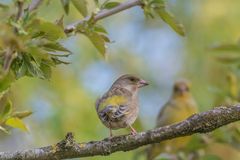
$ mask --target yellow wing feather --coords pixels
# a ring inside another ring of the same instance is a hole
[[[117,95],[113,95],[113,96],[108,97],[102,101],[101,105],[100,103],[99,111],[100,111],[106,107],[108,106],[119,107],[121,105],[125,104],[127,102],[127,98],[124,96]]]

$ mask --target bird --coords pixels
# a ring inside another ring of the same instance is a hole
[[[162,108],[159,112],[156,122],[156,128],[158,128],[164,126],[173,124],[181,121],[198,112],[198,109],[197,104],[190,91],[190,83],[188,80],[184,79],[180,79],[175,82],[173,88],[172,95],[165,105]],[[187,136],[189,137],[181,137],[155,144],[154,144],[147,148],[147,160],[152,160],[158,156],[162,153],[174,154],[185,146],[186,146],[188,142],[189,142],[191,137]]]
[[[103,96],[98,99],[97,99],[95,107],[97,112],[97,114],[102,123],[110,130],[110,137],[113,137],[112,130],[123,128],[128,128],[128,126],[131,130],[131,134],[135,135],[137,133],[136,131],[132,126],[138,115],[139,109],[138,99],[138,95],[139,89],[143,87],[148,85],[148,82],[134,75],[128,74],[126,74],[121,76],[114,82],[110,88]]]

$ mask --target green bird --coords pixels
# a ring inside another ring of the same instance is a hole
[[[162,108],[159,113],[157,119],[156,128],[177,123],[181,121],[198,112],[198,108],[194,98],[193,97],[190,91],[190,82],[184,79],[183,79],[176,81],[173,87],[173,92],[171,97],[168,101]],[[190,135],[185,137],[181,137],[166,141],[156,144],[151,145],[147,150],[147,160],[152,160],[162,153],[176,154],[178,151],[185,147],[190,140],[191,139]]]
[[[138,115],[139,110],[138,97],[138,92],[141,87],[148,85],[146,81],[135,76],[133,75],[127,74],[120,77],[115,81],[107,92],[100,98],[96,101],[96,109],[98,116],[101,121],[110,131],[110,136],[112,136],[112,129],[117,130],[115,129],[125,128],[129,127],[131,130],[131,134],[136,134],[137,132],[132,126]]]

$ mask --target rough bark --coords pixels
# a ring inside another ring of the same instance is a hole
[[[68,133],[65,139],[56,144],[44,147],[39,148],[20,151],[12,152],[0,152],[0,160],[23,160],[30,160],[57,159],[61,159],[81,157],[87,157],[99,155],[108,155],[115,152],[122,151],[128,151],[133,150],[140,147],[148,144],[157,143],[167,140],[183,136],[191,135],[197,133],[206,133],[214,130],[220,127],[236,121],[240,120],[240,105],[233,106],[223,107],[223,106],[215,108],[209,111],[193,115],[187,119],[179,123],[167,126],[162,127],[144,132],[139,133],[135,135],[127,135],[117,136],[110,138],[106,138],[100,141],[92,141],[84,143],[79,143],[75,142],[74,138],[72,133]]]

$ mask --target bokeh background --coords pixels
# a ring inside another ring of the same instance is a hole
[[[234,101],[231,95],[231,81],[228,76],[238,79],[238,65],[230,63],[225,63],[225,59],[218,60],[219,53],[211,50],[212,46],[222,43],[237,43],[240,36],[240,0],[203,0],[199,1],[181,0],[168,0],[169,8],[184,25],[186,29],[186,37],[182,37],[177,34],[160,19],[146,19],[141,9],[136,7],[105,19],[100,22],[107,30],[112,41],[108,46],[106,60],[102,57],[88,39],[83,35],[72,36],[61,43],[75,54],[65,60],[72,62],[68,65],[60,65],[54,69],[52,77],[49,81],[26,77],[19,79],[11,87],[15,110],[27,109],[33,111],[33,115],[24,120],[29,128],[29,132],[25,133],[17,129],[13,129],[11,135],[0,133],[0,151],[11,151],[48,145],[53,144],[64,138],[65,134],[70,131],[74,133],[77,141],[82,142],[93,140],[101,140],[109,135],[108,130],[102,125],[97,116],[94,105],[96,99],[106,91],[117,77],[126,73],[132,73],[140,76],[151,84],[140,91],[140,113],[138,121],[135,125],[138,131],[150,129],[154,127],[157,114],[161,107],[170,97],[174,81],[180,78],[188,78],[192,83],[192,92],[199,106],[199,111],[205,111],[221,104]],[[41,5],[39,15],[45,19],[53,21],[59,18],[60,13],[65,14],[59,0],[51,0],[48,5]],[[83,158],[86,159],[106,159],[111,160],[132,159],[141,149],[129,152],[118,152],[106,157]],[[72,5],[70,15],[65,16],[65,25],[82,18],[76,9]],[[221,143],[225,143],[234,153],[239,154],[239,147],[224,139]],[[130,133],[127,129],[113,132],[117,135]],[[231,140],[231,135],[224,132],[219,135]]]

